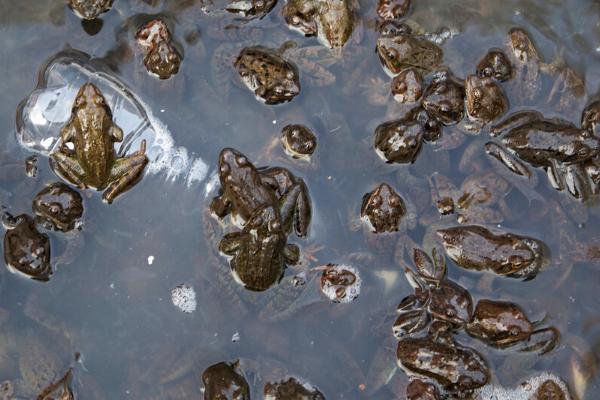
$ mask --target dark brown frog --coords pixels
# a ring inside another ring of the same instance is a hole
[[[309,128],[304,125],[296,124],[291,125],[286,125],[282,130],[282,136],[281,138],[284,149],[287,154],[292,157],[306,160],[310,160],[310,156],[314,153],[317,145],[317,139],[314,133]]]
[[[291,376],[289,379],[279,382],[267,383],[264,388],[264,400],[325,400],[324,395],[317,389],[309,385],[304,385]]]
[[[374,139],[374,148],[379,157],[388,163],[413,163],[420,152],[424,138],[424,126],[418,121],[411,118],[403,118],[380,124],[375,130]]]
[[[379,0],[378,2],[376,11],[378,16],[383,20],[395,20],[403,18],[407,14],[410,9],[411,5],[411,0]]]
[[[386,232],[393,232],[398,231],[401,220],[406,213],[406,207],[404,201],[401,196],[396,193],[394,189],[385,183],[382,183],[371,192],[364,194],[361,209],[361,218],[369,222],[373,232],[377,233]]]
[[[454,77],[450,71],[443,70],[435,73],[431,82],[424,92],[422,102],[422,106],[430,117],[438,120],[443,124],[447,126],[457,124],[463,119],[465,106],[465,87]]]
[[[33,211],[36,215],[38,220],[54,229],[66,232],[73,230],[80,222],[83,212],[82,198],[80,194],[67,185],[61,182],[57,182],[47,186],[34,197],[32,207]]]
[[[231,363],[221,362],[208,367],[202,374],[202,380],[204,387],[204,400],[250,400],[250,390],[247,381],[239,367],[239,361]]]
[[[171,34],[166,23],[160,19],[154,19],[140,27],[136,33],[136,38],[141,47],[145,49],[144,64],[149,73],[156,76],[160,79],[167,79],[178,72],[182,61],[182,57],[175,47],[171,43]]]
[[[481,78],[493,78],[500,82],[508,81],[512,76],[512,65],[502,50],[495,49],[491,49],[480,61],[477,66],[476,73]]]
[[[110,10],[112,6],[114,0],[69,0],[69,6],[79,18],[86,20],[92,20],[97,18],[101,14],[106,12]]]
[[[423,93],[423,80],[421,74],[416,70],[412,68],[406,68],[391,80],[391,92],[395,100],[400,103],[405,104],[416,103],[421,97]]]
[[[465,81],[466,101],[466,111],[469,119],[481,126],[489,123],[497,119],[503,115],[509,110],[508,101],[501,87],[490,78],[481,78],[476,75],[469,75]]]
[[[17,272],[35,280],[44,281],[48,281],[52,273],[52,268],[50,262],[50,258],[51,254],[49,237],[45,234],[40,233],[36,228],[34,219],[25,214],[14,217],[6,215],[3,221],[9,230],[6,233],[4,239],[4,259],[7,266],[12,272]]]
[[[483,271],[487,270],[503,276],[522,278],[526,280],[534,278],[547,261],[545,245],[538,240],[528,237],[504,232],[494,233],[482,226],[474,225],[466,225],[445,229],[441,229],[437,231],[448,256],[460,267],[473,270]]]

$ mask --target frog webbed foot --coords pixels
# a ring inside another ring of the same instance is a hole
[[[489,142],[485,144],[486,153],[490,156],[496,159],[503,165],[516,175],[520,175],[530,180],[533,176],[533,174],[529,167],[525,165],[522,161],[510,153],[502,146],[494,142]]]
[[[59,150],[51,154],[49,160],[51,169],[60,177],[66,181],[76,186],[81,189],[85,189],[87,187],[83,181],[82,177],[83,177],[85,173],[79,161],[65,152]]]
[[[533,110],[524,110],[513,113],[497,124],[491,127],[490,132],[491,136],[499,136],[504,133],[508,132],[515,128],[523,125],[529,122],[531,122],[544,119],[544,116],[540,112]]]
[[[110,204],[117,196],[128,190],[132,187],[139,181],[148,162],[148,159],[145,154],[145,141],[143,141],[139,151],[130,156],[124,157],[116,160],[111,171],[111,182],[103,193],[103,200]]]
[[[522,342],[518,346],[518,350],[522,352],[537,352],[541,355],[549,352],[556,347],[560,339],[560,332],[554,327],[539,329],[531,333],[527,340]]]

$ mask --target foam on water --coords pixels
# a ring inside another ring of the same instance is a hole
[[[21,146],[30,151],[47,156],[57,147],[60,137],[60,130],[69,119],[73,102],[80,87],[87,82],[92,82],[102,91],[112,112],[115,123],[122,128],[125,138],[118,146],[117,153],[123,155],[137,150],[142,140],[147,142],[147,155],[150,161],[145,171],[148,175],[162,173],[168,181],[182,180],[188,187],[197,184],[206,179],[208,168],[203,159],[190,157],[186,148],[176,146],[168,127],[159,119],[154,116],[150,107],[123,83],[110,73],[102,63],[79,51],[69,49],[60,52],[49,59],[42,67],[36,88],[18,105],[16,120],[16,135]]]
[[[530,378],[516,388],[505,388],[498,385],[488,385],[483,388],[477,393],[476,400],[537,400],[536,392],[541,385],[548,380],[554,381],[562,389],[565,396],[565,400],[572,400],[566,385],[560,378],[550,373],[545,372]]]

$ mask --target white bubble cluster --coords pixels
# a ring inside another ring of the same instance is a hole
[[[194,288],[184,284],[182,284],[172,289],[171,293],[171,297],[172,303],[184,313],[191,313],[195,311],[197,306],[196,295]]]
[[[330,264],[325,266],[321,279],[321,291],[331,300],[337,303],[348,303],[354,300],[360,294],[361,284],[361,279],[357,270],[351,266],[340,264]]]
[[[565,400],[572,400],[566,385],[560,378],[550,373],[545,372],[541,374],[530,378],[516,388],[507,388],[497,385],[488,385],[484,387],[477,393],[476,400],[537,400],[535,394],[539,387],[546,381],[551,380],[555,382],[561,389],[565,395]]]

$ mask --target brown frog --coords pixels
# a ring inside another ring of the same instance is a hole
[[[525,163],[545,170],[552,186],[558,190],[562,190],[566,187],[570,194],[576,198],[586,199],[590,193],[589,180],[583,165],[587,161],[592,160],[600,151],[600,138],[593,135],[593,130],[600,116],[591,111],[595,108],[593,103],[583,111],[582,120],[588,121],[579,128],[567,121],[556,119],[546,119],[539,112],[526,110],[512,114],[491,129],[491,133],[496,136],[501,135],[502,147],[495,142],[487,142],[486,147],[487,153],[498,159],[514,173],[525,176],[531,176],[531,172]]]
[[[331,49],[339,49],[343,47],[350,38],[354,30],[357,18],[358,4],[357,0],[287,0],[283,8],[283,15],[287,24],[292,30],[296,30],[307,36],[316,36],[321,43]]]
[[[408,385],[406,391],[406,400],[441,400],[442,396],[438,388],[434,384],[427,382],[425,382],[420,379],[412,379]]]
[[[324,395],[317,389],[308,384],[304,385],[294,378],[292,377],[280,382],[267,383],[264,388],[264,400],[325,400]]]
[[[257,98],[269,105],[279,104],[290,101],[299,94],[301,89],[298,70],[296,66],[283,58],[280,54],[283,50],[275,50],[261,46],[245,47],[240,53],[234,63],[235,68],[242,80],[249,90],[253,92]],[[285,48],[289,44],[284,44]]]
[[[518,346],[520,351],[538,351],[541,355],[550,351],[557,345],[559,337],[559,331],[553,327],[537,329],[535,324],[529,321],[524,311],[516,304],[508,302],[483,299],[478,301],[472,319],[466,326],[466,330],[469,335],[494,347],[503,348]]]
[[[520,28],[514,28],[509,31],[506,43],[507,53],[514,69],[514,78],[513,82],[516,93],[521,102],[529,103],[535,99],[539,94],[542,88],[542,82],[540,76],[542,67],[542,63],[536,47],[526,31]]]
[[[148,160],[145,154],[145,141],[141,142],[139,150],[135,153],[128,156],[118,157],[114,149],[114,143],[123,141],[123,131],[112,120],[112,113],[102,94],[98,88],[91,83],[86,83],[80,89],[74,102],[70,121],[61,129],[61,146],[50,155],[51,166],[56,173],[64,179],[82,189],[90,187],[99,190],[105,190],[102,197],[106,202],[111,203],[115,198],[135,185],[141,177]]]
[[[378,38],[376,46],[376,51],[383,67],[386,73],[392,77],[399,74],[406,68],[413,68],[420,73],[424,75],[441,66],[443,58],[443,52],[441,48],[435,44],[425,39],[412,35],[410,29],[394,29],[382,28],[387,30]]]
[[[441,335],[431,334],[424,337],[405,337],[398,342],[397,357],[399,366],[410,373],[429,378],[433,380],[440,385],[447,391],[459,397],[464,396],[488,383],[490,376],[489,368],[485,360],[479,353],[472,349],[461,345],[453,340],[449,335]]]
[[[34,213],[38,217],[35,219],[52,228],[63,232],[67,232],[76,228],[80,223],[83,212],[82,198],[80,194],[67,185],[61,182],[58,182],[48,185],[34,197],[32,207]]]
[[[283,126],[281,140],[286,154],[293,158],[309,161],[317,146],[317,139],[315,135],[307,126],[299,124],[293,124]]]
[[[286,244],[287,238],[280,225],[278,212],[272,206],[256,209],[253,215],[246,223],[241,232],[232,232],[225,235],[219,245],[219,250],[226,255],[232,256],[231,265],[234,275],[248,290],[263,291],[279,282],[282,277],[286,264],[296,264],[299,259],[299,249],[296,245]]]
[[[503,232],[495,233],[482,226],[474,225],[465,225],[444,229],[437,230],[437,234],[441,240],[448,256],[459,266],[466,269],[481,271],[488,270],[499,275],[528,280],[534,278],[547,261],[546,249],[544,244],[540,241],[529,237]]]
[[[307,234],[311,216],[311,206],[307,188],[302,179],[294,177],[288,170],[281,168],[264,168],[259,171],[243,154],[233,148],[226,148],[221,151],[219,158],[219,177],[221,184],[220,195],[212,200],[210,208],[220,219],[231,213],[234,219],[239,219],[242,226],[258,209],[271,207],[284,232],[290,232],[293,227],[297,235],[302,237]]]
[[[380,124],[375,130],[374,135],[374,148],[379,157],[388,163],[413,163],[420,152],[424,138],[425,130],[422,124],[418,121],[412,118],[405,117]]]
[[[232,363],[221,362],[208,367],[202,374],[202,380],[204,387],[204,399],[207,400],[250,400],[250,389],[246,379],[239,367],[239,360]]]
[[[471,296],[467,290],[446,278],[446,267],[444,258],[433,249],[431,258],[421,249],[413,248],[413,262],[418,272],[416,272],[405,266],[405,274],[409,283],[415,288],[415,293],[403,299],[397,309],[399,316],[393,327],[394,335],[399,338],[421,331],[428,325],[431,319],[448,324],[452,327],[461,327],[470,320],[473,312],[473,304]]]
[[[247,19],[256,19],[254,18],[262,19],[274,8],[277,3],[277,0],[230,0],[225,8],[227,12],[238,14]]]
[[[52,268],[50,262],[50,243],[48,235],[40,233],[37,229],[33,218],[25,214],[13,217],[8,214],[4,216],[3,221],[9,230],[6,233],[4,237],[4,259],[7,266],[11,272],[17,272],[38,281],[48,281],[52,273]]]
[[[467,117],[477,125],[478,130],[483,126],[497,119],[506,113],[509,107],[507,99],[501,87],[491,78],[481,78],[476,75],[470,75],[465,79],[466,107]]]
[[[422,102],[422,106],[430,117],[438,120],[444,125],[448,126],[457,124],[463,119],[465,107],[465,88],[453,75],[449,70],[440,70],[435,73],[432,80],[423,95]]]
[[[491,49],[478,63],[476,71],[478,77],[482,78],[493,78],[500,82],[508,81],[513,76],[512,65],[502,50],[496,49]]]
[[[167,79],[176,74],[179,70],[182,61],[182,57],[175,47],[171,43],[171,34],[166,23],[160,19],[153,19],[139,28],[135,36],[140,46],[144,49],[145,53],[143,62],[148,72],[162,80]]]
[[[69,0],[69,6],[78,17],[87,20],[92,20],[97,18],[101,14],[106,12],[110,10],[112,6],[114,0]]]
[[[371,192],[364,194],[361,209],[361,218],[369,223],[372,228],[372,232],[378,233],[385,232],[393,232],[398,231],[401,220],[406,213],[406,208],[405,203],[401,196],[396,193],[394,189],[385,183],[382,183]]]
[[[551,379],[548,379],[540,385],[536,392],[535,396],[535,400],[565,400],[569,398],[558,384]]]

